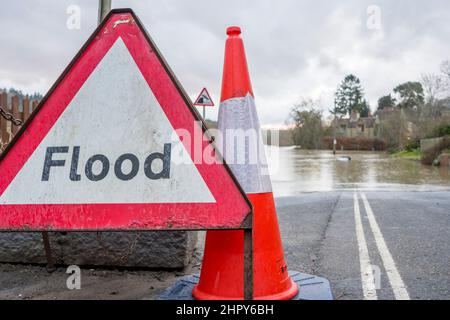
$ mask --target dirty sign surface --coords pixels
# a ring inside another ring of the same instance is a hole
[[[87,42],[50,91],[0,159],[0,230],[119,230],[243,228],[251,206],[225,164],[219,161],[208,163],[197,161],[194,152],[207,152],[220,159],[209,140],[202,141],[197,151],[188,139],[180,138],[178,129],[192,137],[205,130],[185,93],[133,12],[127,9],[112,11]]]

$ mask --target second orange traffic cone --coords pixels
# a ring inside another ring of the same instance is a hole
[[[236,27],[229,27],[227,31],[228,37],[225,50],[225,58],[218,126],[223,135],[221,143],[223,156],[253,205],[254,212],[253,217],[254,299],[292,299],[298,292],[298,287],[289,276],[284,256],[272,191],[271,183],[264,152],[260,127],[255,105],[240,29]],[[199,283],[193,289],[193,296],[197,299],[243,299],[243,231],[207,231],[205,250]],[[235,143],[235,136],[238,141],[241,134],[247,135],[243,144]],[[232,139],[227,139],[227,132],[231,131]]]

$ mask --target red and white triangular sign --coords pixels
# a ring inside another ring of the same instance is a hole
[[[227,167],[213,149],[209,141],[202,141],[198,151],[185,136],[203,135],[204,129],[186,95],[134,13],[129,8],[112,11],[90,38],[47,95],[0,159],[0,230],[126,230],[240,228],[252,207]],[[217,161],[205,163],[201,157],[206,152],[211,152]],[[200,160],[193,154],[200,150]],[[183,140],[177,133],[184,132]]]
[[[213,100],[212,99],[209,93],[206,88],[203,88],[196,100],[195,99],[194,105],[197,106],[214,106]]]

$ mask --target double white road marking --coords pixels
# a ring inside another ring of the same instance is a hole
[[[407,290],[384,239],[371,207],[364,193],[360,191],[360,195],[364,205],[372,233],[373,233],[377,248],[380,254],[383,264],[385,270],[392,289],[394,293],[395,298],[399,300],[409,300],[410,298]],[[377,295],[375,285],[373,269],[370,260],[362,223],[357,192],[355,190],[354,195],[354,210],[356,233],[359,251],[361,275],[364,299],[371,300],[377,300]]]
[[[364,299],[369,300],[377,300],[377,295],[375,286],[374,275],[370,261],[367,245],[362,224],[360,211],[357,193],[354,191],[354,211],[355,219],[356,233],[359,251],[361,278],[363,290]]]

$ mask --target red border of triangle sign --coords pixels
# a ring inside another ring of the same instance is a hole
[[[145,196],[140,203],[122,201],[122,203],[103,203],[99,201],[48,203],[41,201],[10,202],[1,198],[41,144],[49,132],[116,41],[120,37],[174,130],[180,129],[187,130],[194,136],[195,129],[205,133],[206,127],[190,100],[140,21],[131,9],[115,9],[110,12],[81,49],[0,157],[0,230],[16,231],[33,230],[138,230],[247,229],[251,228],[252,205],[215,147],[213,141],[203,141],[200,152],[212,150],[212,154],[221,160],[213,163],[192,161],[215,201],[178,203],[176,200],[160,203],[156,200],[147,203]],[[125,140],[117,144],[117,148],[121,153],[133,151],[133,143]],[[196,158],[189,142],[180,139],[191,159]],[[40,178],[32,183],[38,188],[49,188]],[[93,135],[109,135],[100,131],[102,119],[98,119],[99,126]],[[19,191],[27,195],[27,183],[21,183]],[[125,118],[122,125],[132,128]],[[111,77],[121,77],[112,70]],[[70,164],[70,157],[66,161],[66,169]],[[191,189],[197,187],[189,180]],[[37,160],[41,158],[41,154],[36,152]],[[38,172],[42,170],[39,160]],[[45,189],[44,195],[52,191]],[[51,170],[65,170],[60,167]],[[53,182],[57,186],[59,179]],[[139,187],[150,188],[146,185]]]

